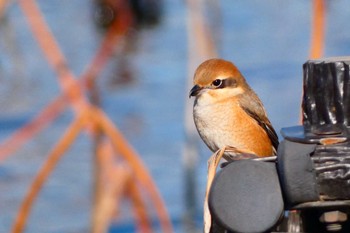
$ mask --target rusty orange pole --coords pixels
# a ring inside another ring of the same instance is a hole
[[[43,18],[39,9],[34,0],[22,0],[20,3],[36,38],[38,42],[49,62],[56,72],[57,72],[62,89],[64,93],[68,98],[76,114],[89,111],[93,109],[93,106],[88,102],[83,94],[81,83],[77,82],[73,74],[70,70],[63,55],[59,49],[58,45]],[[144,177],[140,176],[138,178],[145,185],[150,192],[150,194],[156,208],[160,222],[165,232],[172,232],[172,227],[165,208],[154,184],[148,173],[143,172]],[[132,158],[129,157],[128,151],[123,151],[123,148],[128,147],[127,142],[123,141],[121,145],[120,142],[114,141],[113,145],[119,145],[115,148],[123,152],[123,156],[129,163],[136,173],[139,174],[139,170],[144,171],[147,171],[136,157]],[[28,215],[31,204],[38,191],[37,189],[32,189],[28,198],[26,198],[22,209],[19,213],[19,219],[27,219],[22,217]],[[45,176],[40,174],[39,178],[34,183],[39,182],[39,186],[42,185],[46,178],[40,178]],[[103,53],[99,55],[105,60],[100,63],[99,67],[102,67],[101,63],[105,62],[107,57],[106,53]],[[99,70],[92,67],[91,73],[97,73]],[[85,79],[96,78],[88,73]],[[104,121],[97,121],[94,123],[103,125]],[[106,128],[102,127],[105,134],[109,132]],[[140,166],[135,167],[135,160]],[[99,114],[101,119],[104,114]],[[16,224],[14,229],[18,229]],[[102,60],[93,60],[97,62]]]
[[[112,143],[114,148],[125,160],[134,172],[134,174],[137,179],[149,193],[151,200],[154,206],[159,220],[162,228],[163,232],[168,233],[172,233],[173,231],[172,225],[169,216],[162,198],[151,176],[141,160],[137,154],[118,130],[103,112],[98,109],[95,109],[92,115],[96,121],[100,123],[98,124],[104,133],[109,137]]]
[[[134,215],[136,220],[136,228],[139,233],[153,233],[151,225],[150,217],[147,211],[147,208],[144,200],[141,195],[140,189],[141,188],[137,186],[137,184],[136,180],[131,180],[128,184],[128,197],[129,195],[132,202],[132,203],[134,211]]]
[[[42,130],[58,117],[62,113],[66,106],[66,103],[62,95],[58,98],[57,98],[41,112],[32,119],[31,121],[11,135],[0,144],[0,163],[4,160],[18,149],[36,134]]]
[[[315,59],[319,58],[323,56],[324,49],[325,35],[325,1],[323,0],[313,0],[313,11],[312,20],[311,39],[310,58]]]
[[[13,134],[0,144],[0,162],[4,160],[35,135],[42,130],[61,114],[67,105],[63,94],[61,94],[44,108],[43,110],[28,123],[20,129],[13,133]],[[117,43],[121,38],[121,36],[126,34],[132,22],[130,16],[126,15],[123,19],[123,23],[117,22],[111,26],[111,27],[107,32],[95,56],[92,61],[85,70],[84,74],[80,76],[79,81],[80,86],[85,89],[89,82],[97,77],[112,55],[115,47],[119,43]],[[69,86],[70,91],[76,87],[73,86]],[[33,30],[33,34],[37,31],[43,31],[41,30]],[[27,12],[27,15],[31,15],[32,13]],[[31,24],[29,25],[33,26],[35,25]],[[36,37],[40,37],[38,34]]]
[[[54,69],[57,73],[61,87],[70,100],[76,113],[87,106],[87,101],[84,97],[82,89],[78,84],[73,73],[70,70],[64,56],[61,52],[57,43],[48,26],[45,21],[39,8],[35,0],[20,0],[19,3],[23,12],[26,17],[32,31],[38,43],[45,55],[49,63]],[[74,89],[69,87],[74,86]]]
[[[13,225],[11,233],[20,233],[24,230],[31,208],[43,185],[51,173],[58,162],[62,157],[67,149],[68,149],[80,132],[82,128],[84,123],[84,119],[79,117],[75,119],[73,123],[70,125],[65,133],[49,155],[47,159],[44,164],[39,171],[31,185],[28,192],[25,197],[21,205]]]

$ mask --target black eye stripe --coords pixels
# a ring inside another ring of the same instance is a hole
[[[232,78],[226,78],[228,79],[218,80],[220,79],[214,80],[213,85],[217,88],[235,87],[237,87],[237,83],[236,79]],[[218,84],[219,82],[217,80],[221,81],[220,84]],[[218,82],[216,83],[214,85],[214,82]],[[216,85],[217,84],[219,85]]]

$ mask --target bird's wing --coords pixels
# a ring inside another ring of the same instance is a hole
[[[261,102],[254,92],[252,90],[252,93],[248,95],[246,94],[242,95],[240,99],[239,97],[239,102],[243,110],[254,119],[258,122],[258,123],[265,131],[270,139],[273,146],[276,152],[279,144],[277,133],[275,131],[271,123],[267,117],[263,106]]]

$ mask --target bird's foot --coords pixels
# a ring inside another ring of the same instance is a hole
[[[252,152],[248,150],[242,150],[235,148],[237,147],[230,146],[226,146],[221,149],[217,151],[224,151],[222,157],[227,161],[222,163],[220,166],[222,168],[229,164],[229,163],[240,160],[253,159],[259,158],[258,157],[258,156]]]
[[[243,149],[237,149],[236,147],[230,146],[226,146],[220,150],[224,150],[224,154],[223,156],[227,161],[231,161],[247,159],[251,159],[258,158],[258,156],[253,152],[249,150]]]

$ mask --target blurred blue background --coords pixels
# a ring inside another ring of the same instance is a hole
[[[184,122],[184,106],[188,99],[188,60],[188,8],[185,0],[163,0],[161,4],[159,22],[149,25],[135,26],[117,48],[115,55],[110,60],[98,79],[102,107],[140,155],[150,171],[164,199],[176,232],[201,232],[202,207],[206,178],[206,161],[212,153],[200,142],[200,154],[196,171],[196,209],[194,218],[197,228],[188,229],[183,224],[186,217],[186,204],[183,157],[185,137]],[[299,124],[302,89],[302,64],[308,59],[310,48],[310,35],[312,2],[305,0],[274,1],[270,0],[234,1],[225,0],[208,2],[208,7],[205,11],[220,57],[234,62],[263,101],[271,121],[277,132],[283,127]],[[45,59],[29,28],[25,18],[16,1],[11,1],[0,18],[0,137],[2,141],[30,120],[60,93],[55,74]],[[93,156],[91,139],[83,133],[57,167],[42,191],[32,211],[26,232],[89,232],[92,193],[92,168]],[[73,72],[79,76],[90,62],[101,42],[104,30],[96,24],[96,2],[79,0],[39,0],[38,4]],[[68,109],[53,124],[0,164],[0,232],[8,232],[21,201],[34,176],[52,147],[71,121],[74,113]],[[350,1],[346,0],[327,1],[325,56],[345,56],[350,54],[350,31],[348,27],[350,20]],[[111,228],[111,232],[134,232],[132,214],[126,203]]]

